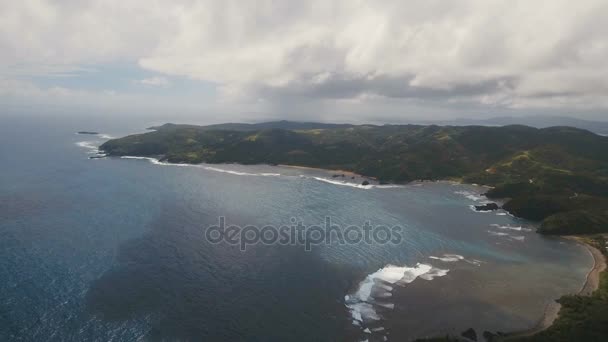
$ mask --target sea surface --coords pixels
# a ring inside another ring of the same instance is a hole
[[[88,159],[96,153],[96,147],[110,137],[139,132],[154,123],[141,119],[128,122],[83,118],[2,118],[0,134],[0,341],[93,341],[174,340],[213,341],[399,341],[449,333],[458,334],[471,327],[479,332],[529,329],[539,321],[547,304],[561,295],[578,291],[594,261],[584,248],[567,240],[536,235],[534,224],[513,217],[504,212],[475,212],[470,206],[484,202],[483,187],[442,182],[416,182],[401,186],[361,186],[361,178],[336,177],[330,172],[276,166],[208,165],[170,165],[146,159],[118,158]],[[234,225],[289,225],[295,220],[307,225],[321,225],[328,216],[339,227],[371,225],[400,226],[403,238],[397,244],[320,244],[308,251],[300,244],[255,244],[243,251],[236,245],[206,241],[205,228],[218,223],[219,217]],[[81,130],[100,131],[98,136],[74,134]]]

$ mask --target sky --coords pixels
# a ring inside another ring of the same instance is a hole
[[[191,116],[214,121],[256,121],[278,119],[376,123],[458,118],[485,118],[510,115],[566,115],[578,118],[608,120],[608,1],[604,0],[458,0],[391,1],[327,0],[289,1],[183,0],[0,0],[0,116],[4,113],[51,115],[64,112],[82,115],[158,115]]]

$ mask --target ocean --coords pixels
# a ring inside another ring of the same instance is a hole
[[[470,206],[484,202],[484,187],[443,182],[418,182],[397,186],[361,185],[360,178],[334,177],[335,172],[265,165],[171,165],[147,159],[123,158],[89,159],[104,140],[139,131],[155,123],[142,118],[124,122],[100,118],[28,118],[6,117],[0,127],[0,309],[0,341],[165,340],[224,341],[403,341],[432,335],[459,334],[470,327],[482,331],[512,331],[530,328],[540,320],[547,304],[564,294],[579,291],[594,261],[586,250],[572,241],[535,234],[535,225],[502,212],[475,212]],[[365,225],[401,228],[398,243],[319,243],[307,248],[301,243],[252,243],[244,250],[237,244],[208,241],[206,228],[218,224],[221,217],[231,226],[288,226],[298,221],[307,226],[321,226],[328,218],[340,229]],[[80,130],[95,130],[101,135],[78,135]]]

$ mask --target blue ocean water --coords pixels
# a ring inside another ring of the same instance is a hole
[[[142,119],[122,122],[97,118],[12,118],[3,119],[0,129],[0,280],[0,340],[12,341],[131,340],[230,340],[267,341],[404,340],[438,333],[459,332],[471,327],[482,330],[517,330],[533,326],[542,314],[546,304],[563,294],[578,291],[593,261],[582,247],[561,239],[541,237],[533,232],[534,225],[499,212],[483,213],[471,211],[470,206],[483,200],[481,187],[446,183],[414,183],[399,187],[355,187],[320,171],[268,166],[213,165],[193,166],[160,165],[147,160],[112,158],[88,159],[98,145],[108,138],[141,131],[152,123]],[[308,251],[297,245],[255,245],[242,252],[238,246],[210,243],[204,239],[205,228],[216,223],[221,216],[234,225],[288,225],[293,217],[307,225],[322,224],[326,216],[342,228],[370,221],[373,225],[402,226],[404,240],[398,244],[319,245]],[[79,130],[101,131],[101,136],[76,135]]]

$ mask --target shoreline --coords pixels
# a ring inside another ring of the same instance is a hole
[[[593,266],[587,273],[583,284],[577,292],[564,294],[569,295],[590,296],[593,292],[599,288],[600,274],[607,269],[606,259],[598,249],[585,241],[584,236],[574,235],[560,235],[559,237],[575,242],[583,246],[593,258]],[[561,306],[556,299],[546,305],[543,313],[538,322],[531,328],[519,331],[508,332],[497,339],[499,340],[510,340],[525,337],[529,337],[550,328],[559,317]],[[298,170],[322,171],[326,173],[341,174],[348,177],[355,177],[363,179],[376,180],[376,178],[362,175],[352,171],[286,164],[253,164],[258,165],[276,166]],[[470,185],[487,188],[492,188],[492,186],[482,184],[468,183],[458,180],[451,179],[429,180],[422,179],[403,183],[396,183],[392,182],[388,184],[401,185],[419,182],[444,182],[463,185]],[[199,165],[203,164],[212,165],[229,165],[234,164],[247,166],[251,164],[229,163],[183,163],[187,165]],[[148,159],[155,159],[160,160],[160,157],[118,156],[120,157]],[[505,199],[491,199],[495,202],[501,202]],[[180,163],[171,163],[169,164],[180,165]]]
[[[600,274],[606,270],[607,266],[607,261],[603,254],[595,247],[585,241],[582,236],[570,235],[560,237],[577,243],[583,246],[592,255],[594,263],[592,267],[587,274],[584,283],[577,293],[572,295],[585,296],[590,296],[593,292],[599,288]],[[549,328],[559,316],[561,305],[556,300],[546,305],[543,315],[538,323],[530,329],[518,332],[508,333],[503,340],[509,340],[522,337],[528,337],[541,332]]]
[[[289,168],[306,170],[321,171],[330,173],[343,174],[346,176],[352,176],[361,178],[374,179],[376,179],[374,177],[370,177],[361,175],[351,171],[336,169],[329,169],[314,167],[303,166],[284,164],[277,164],[276,166]]]

